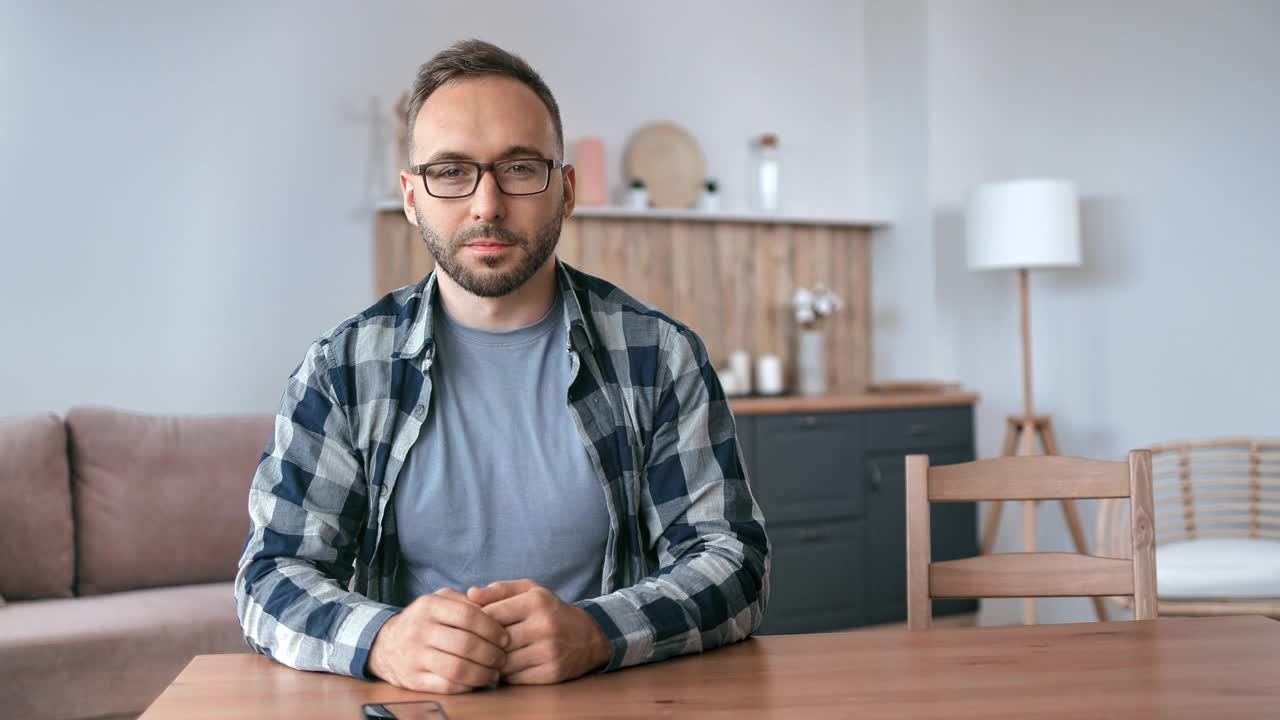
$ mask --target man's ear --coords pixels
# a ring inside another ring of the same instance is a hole
[[[563,218],[566,219],[571,216],[575,206],[576,194],[576,172],[575,167],[569,164],[565,164],[562,170],[564,194],[564,211]]]
[[[415,211],[415,188],[414,181],[415,175],[403,168],[400,172],[400,181],[402,192],[404,215],[411,225],[417,227],[417,215]]]

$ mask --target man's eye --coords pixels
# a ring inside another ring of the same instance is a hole
[[[431,173],[433,177],[443,179],[456,179],[467,175],[467,168],[460,166],[452,165],[450,166],[438,166],[431,169]]]
[[[513,175],[523,175],[533,172],[531,166],[524,164],[508,165],[506,172]]]

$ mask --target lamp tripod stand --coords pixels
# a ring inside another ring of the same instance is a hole
[[[1060,455],[1050,417],[1033,413],[1031,374],[1029,302],[1029,277],[1027,268],[1019,268],[1024,407],[1022,415],[1009,415],[1002,450],[1004,456],[1028,456],[1040,454],[1037,448],[1037,437],[1045,455]],[[1077,553],[1088,554],[1088,546],[1074,503],[1070,500],[1059,500]],[[991,509],[984,523],[980,547],[981,554],[989,554],[994,543],[1004,503],[998,500]],[[1027,553],[1035,551],[1036,510],[1040,501],[1023,501],[1023,527],[1024,549]],[[1027,597],[1024,601],[1024,624],[1033,624],[1035,611],[1034,599]],[[1109,618],[1102,598],[1093,597],[1092,601],[1099,620],[1105,621]]]

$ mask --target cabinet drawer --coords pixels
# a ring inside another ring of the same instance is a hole
[[[819,413],[757,417],[755,433],[757,473],[753,477],[753,492],[769,523],[816,520],[861,515],[863,508],[860,417],[852,414],[838,413]]]
[[[865,601],[864,584],[867,573],[862,546],[864,532],[862,521],[844,520],[792,525],[769,525],[768,532],[772,545],[770,594],[765,616],[759,634],[778,634],[820,632],[858,626],[865,623]]]
[[[972,409],[967,407],[880,411],[868,414],[866,418],[866,442],[868,450],[900,449],[907,450],[954,446],[969,446],[972,442]]]

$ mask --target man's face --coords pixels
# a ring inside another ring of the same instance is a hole
[[[412,191],[414,219],[439,268],[465,290],[481,297],[499,297],[517,289],[549,262],[559,238],[562,221],[573,208],[573,169],[551,170],[547,190],[537,195],[511,196],[501,193],[491,171],[486,171],[472,196],[444,200],[427,194],[421,176],[402,172],[402,184]],[[413,164],[450,160],[466,160],[482,163],[521,158],[559,159],[552,116],[534,92],[518,81],[502,77],[482,77],[441,86],[423,103],[414,127]]]

